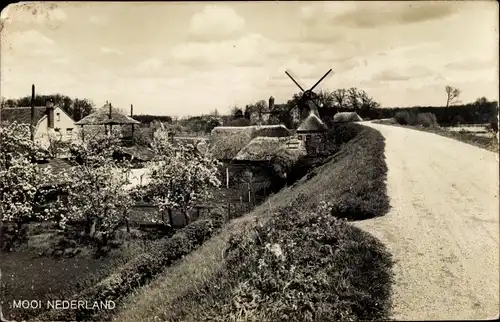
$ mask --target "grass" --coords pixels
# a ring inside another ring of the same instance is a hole
[[[473,145],[477,147],[491,151],[499,154],[499,142],[495,136],[488,137],[476,135],[465,131],[449,131],[444,128],[438,127],[427,127],[417,126],[401,125],[389,120],[380,120],[372,122],[380,124],[399,126],[402,127],[409,128],[435,134],[469,144]]]
[[[387,318],[390,307],[391,257],[379,241],[349,224],[345,218],[354,220],[383,215],[388,211],[389,205],[384,182],[387,170],[384,159],[384,141],[380,132],[354,123],[337,127],[339,135],[347,128],[356,128],[357,135],[329,160],[294,185],[283,189],[246,215],[231,222],[222,228],[222,232],[188,255],[176,265],[169,267],[152,283],[135,291],[120,304],[114,318],[120,321],[146,321],[151,320],[178,321],[285,321],[356,320],[375,320]],[[328,205],[321,200],[331,200]]]
[[[125,263],[130,259],[147,250],[148,242],[136,239],[125,241],[121,248],[113,249],[107,257],[96,258],[84,248],[82,253],[70,258],[57,258],[45,256],[40,256],[41,251],[46,250],[57,241],[59,235],[45,231],[31,235],[27,246],[23,247],[12,252],[1,252],[0,268],[2,272],[2,278],[0,286],[0,301],[2,305],[4,315],[10,319],[20,320],[25,319],[30,319],[42,312],[42,310],[15,309],[10,307],[11,301],[21,299],[45,301],[52,299],[65,299],[77,292],[89,287],[108,275],[121,265]]]

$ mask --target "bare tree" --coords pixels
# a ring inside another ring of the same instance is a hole
[[[360,97],[359,92],[357,88],[353,87],[354,88],[349,88],[347,91],[347,104],[348,102],[350,108],[354,110],[355,112],[359,112],[360,109],[362,104]]]
[[[338,89],[334,91],[333,91],[331,95],[335,105],[339,108],[341,109],[345,107],[347,105],[347,101],[346,96],[347,92],[346,89]]]
[[[359,98],[361,101],[361,110],[366,117],[365,113],[366,114],[370,114],[369,113],[373,108],[377,108],[381,105],[377,102],[371,97],[363,90],[359,90],[358,93]]]
[[[461,92],[458,88],[455,88],[451,86],[447,85],[446,84],[445,89],[447,96],[446,108],[453,104],[458,103],[458,98]]]

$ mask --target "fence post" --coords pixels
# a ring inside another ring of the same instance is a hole
[[[248,191],[248,202],[251,203],[251,196],[250,183],[247,183]]]
[[[230,168],[226,167],[226,188],[229,188],[229,169]]]

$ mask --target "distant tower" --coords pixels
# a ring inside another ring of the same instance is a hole
[[[274,104],[275,100],[273,96],[272,95],[269,99],[269,101],[268,106],[270,111],[274,109]]]

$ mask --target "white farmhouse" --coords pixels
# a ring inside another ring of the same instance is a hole
[[[77,133],[78,129],[74,121],[63,109],[58,106],[52,106],[50,103],[46,106],[30,107],[5,107],[1,109],[0,116],[0,122],[3,121],[15,122],[23,124],[28,124],[32,123],[34,126],[34,140],[46,148],[49,145],[50,139],[62,142],[68,142],[77,138]]]

